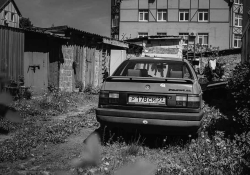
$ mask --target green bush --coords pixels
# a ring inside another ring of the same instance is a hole
[[[238,116],[236,116],[235,120],[242,126],[249,131],[250,121],[250,64],[248,63],[243,63],[245,64],[240,64],[236,66],[229,80],[228,84],[228,88],[231,93],[232,94],[235,101],[236,108],[238,112]]]

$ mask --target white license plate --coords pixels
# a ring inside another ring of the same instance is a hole
[[[166,105],[166,99],[165,97],[151,96],[146,96],[134,95],[130,95],[128,99],[128,103],[131,104],[138,104],[153,105]]]

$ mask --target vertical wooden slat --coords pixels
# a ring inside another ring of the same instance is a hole
[[[13,29],[9,28],[5,28],[0,26],[0,43],[1,47],[0,52],[0,71],[6,73],[7,77],[12,78],[16,81],[18,81],[18,76],[22,76],[23,74],[23,66],[24,46],[24,33],[20,31]]]

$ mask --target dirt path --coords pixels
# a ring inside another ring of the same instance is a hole
[[[66,174],[74,174],[74,172],[70,172],[71,168],[69,164],[72,159],[77,157],[81,152],[83,148],[83,142],[96,128],[83,128],[76,134],[71,135],[67,138],[66,142],[59,144],[55,144],[41,145],[31,151],[32,156],[25,160],[21,160],[11,163],[10,162],[6,163],[2,163],[0,164],[0,174],[6,174],[6,172],[11,172],[7,174],[21,175],[26,174],[37,174],[41,173],[46,174],[62,174],[61,170],[68,173]],[[79,107],[75,110],[64,115],[57,116],[53,117],[53,120],[62,120],[68,117],[72,117],[81,115],[85,115],[95,107],[95,104],[91,104]],[[2,138],[1,141],[10,137],[6,135],[6,138]],[[6,169],[3,173],[1,170]]]

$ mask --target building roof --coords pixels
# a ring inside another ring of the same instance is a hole
[[[136,42],[146,40],[167,40],[165,39],[170,40],[180,40],[183,38],[179,36],[162,36],[156,35],[154,36],[147,36],[138,38],[134,38],[126,40],[124,41],[129,42]]]
[[[66,25],[64,26],[59,26],[47,28],[43,28],[35,27],[31,29],[38,32],[50,33],[55,35],[67,37],[67,35],[69,35],[73,34],[82,36],[83,38],[86,37],[97,38],[103,42],[103,43],[119,47],[128,48],[129,48],[129,43],[122,41],[117,40],[109,38],[110,37],[103,36],[96,34],[91,33],[83,31],[82,31],[78,29],[73,28]]]
[[[20,15],[21,17],[21,13],[18,8],[14,0],[0,0],[0,10],[1,12],[3,8],[4,9],[10,2],[12,2],[19,16]]]

